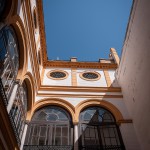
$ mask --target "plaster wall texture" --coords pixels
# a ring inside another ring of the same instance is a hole
[[[92,98],[88,98],[72,97],[60,97],[62,96],[55,97],[51,98],[53,97],[36,96],[36,102],[41,100],[44,99],[50,99],[48,100],[57,99],[61,99],[66,101],[73,105],[74,107],[76,106],[81,102],[87,100],[93,100],[91,99],[102,101],[102,100],[107,101],[114,105],[122,114],[125,120],[126,119],[131,119],[129,114],[123,101],[123,99],[119,98],[121,99],[109,98],[94,98],[90,97]]]
[[[104,74],[102,70],[94,69],[78,69],[77,72],[77,85],[80,86],[84,86],[99,87],[107,87],[107,86]],[[99,73],[101,77],[100,78],[99,80],[93,81],[83,80],[85,79],[80,78],[80,73],[84,72],[85,71],[91,71],[91,72],[95,71]]]
[[[28,65],[27,72],[29,72],[33,75],[31,63],[30,58],[31,60],[29,53],[28,54]]]
[[[71,86],[71,69],[63,68],[56,68],[52,69],[50,68],[48,69],[49,68],[45,69],[45,71],[43,81],[43,85],[47,85],[52,86],[50,85],[61,86]],[[68,77],[67,78],[62,80],[58,80],[52,79],[47,77],[47,73],[50,71],[54,71],[52,70],[57,70],[66,71],[68,73]]]
[[[115,87],[119,87],[119,85],[115,77],[115,70],[108,70],[108,71],[112,85],[111,86]]]
[[[132,123],[123,123],[120,125],[120,129],[122,136],[123,140],[126,150],[141,150],[139,143],[137,139],[137,138],[134,127]]]
[[[147,18],[150,18],[150,11],[149,7],[150,5],[150,1],[146,0],[139,0],[134,2],[134,6],[132,12],[126,37],[126,39],[124,45],[120,64],[117,76],[119,83],[122,88],[125,103],[133,120],[133,124],[142,150],[149,150],[150,146],[150,127],[149,129],[150,121],[150,115],[149,117],[150,111],[150,49],[149,51],[150,45],[150,20]]]

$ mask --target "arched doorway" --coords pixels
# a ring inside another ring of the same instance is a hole
[[[42,148],[43,149],[68,149],[68,150],[72,149],[73,145],[73,129],[72,120],[68,112],[62,108],[55,106],[46,106],[36,111],[32,118],[31,122],[29,124],[28,130],[27,132],[25,144],[24,149],[32,149],[36,148],[37,150]]]
[[[114,116],[107,110],[101,107],[90,107],[86,109],[85,109],[80,113],[79,124],[79,149],[82,150],[114,150],[125,150],[125,148],[122,139],[119,129],[118,125],[116,123]]]

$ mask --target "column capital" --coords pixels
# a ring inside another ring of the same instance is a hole
[[[78,121],[74,121],[73,124],[74,125],[78,125],[80,123]]]
[[[25,124],[29,125],[30,121],[29,120],[25,120]]]

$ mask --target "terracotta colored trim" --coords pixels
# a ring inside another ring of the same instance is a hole
[[[75,68],[71,68],[71,75],[72,79],[71,77],[72,82],[72,86],[77,86],[77,74],[76,70],[78,69]]]
[[[50,98],[48,99],[43,99],[39,101],[38,101],[35,103],[33,109],[32,107],[32,111],[29,119],[33,118],[32,117],[32,116],[36,110],[45,106],[50,105],[54,105],[62,107],[67,110],[70,114],[72,118],[72,121],[75,122],[76,122],[75,117],[75,110],[73,105],[66,101],[62,99],[60,99],[52,98],[54,99]]]
[[[78,92],[76,91],[83,92],[121,92],[121,88],[117,87],[95,87],[79,86],[75,87],[69,86],[46,86],[42,85],[39,90],[42,91],[50,91],[48,90],[55,91],[69,91]]]
[[[107,87],[110,87],[112,83],[111,82],[110,76],[109,75],[108,70],[105,69],[103,70],[106,82],[107,83]]]
[[[79,98],[77,97],[84,98],[123,98],[123,95],[102,95],[98,94],[100,95],[88,94],[57,94],[43,93],[38,93],[37,96],[50,97],[74,97]]]
[[[79,115],[82,110],[91,106],[100,106],[105,108],[111,112],[114,116],[117,122],[120,120],[124,120],[122,115],[120,111],[112,104],[104,100],[96,100],[92,99],[90,100],[85,100],[81,102],[76,106],[75,110],[76,116],[76,120],[79,121],[78,118],[79,120]]]

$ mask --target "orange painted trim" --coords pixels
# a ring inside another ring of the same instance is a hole
[[[35,111],[45,106],[52,105],[58,106],[63,108],[67,110],[71,116],[72,117],[72,121],[75,122],[76,122],[75,117],[76,119],[75,114],[75,110],[73,105],[66,101],[62,99],[51,98],[47,99],[43,99],[39,101],[36,102],[33,107],[31,113],[30,117],[27,118],[29,119],[30,121]]]
[[[77,86],[77,69],[75,68],[71,68],[71,74],[72,86]]]
[[[95,81],[99,80],[101,76],[98,72],[94,71],[84,71],[83,73],[82,71],[79,75],[81,79],[88,81]],[[90,79],[83,77],[84,72],[85,73],[92,73],[97,75],[98,77],[95,79]]]
[[[26,33],[23,22],[22,21],[20,17],[21,16],[16,15],[14,16],[13,16],[6,21],[7,26],[8,25],[10,25],[14,28],[18,42],[19,56],[19,68],[17,76],[17,79],[21,79],[26,72],[27,70],[28,59],[27,54],[27,44]]]
[[[50,71],[46,74],[48,78],[52,79],[53,80],[62,80],[66,79],[69,75],[68,72],[67,72],[63,70],[52,70]],[[53,72],[61,72],[65,74],[67,76],[60,78],[55,78],[50,76],[50,72],[51,74]]]
[[[76,119],[75,120],[79,121],[79,117],[80,113],[82,110],[91,106],[99,106],[103,107],[111,112],[114,116],[116,120],[117,123],[119,120],[124,120],[122,115],[120,111],[112,104],[104,100],[96,100],[92,99],[90,100],[85,100],[81,102],[76,106],[75,111],[76,115]]]
[[[121,88],[119,87],[96,87],[80,86],[75,87],[71,86],[48,86],[42,85],[39,90],[42,91],[50,91],[48,90],[55,91],[69,91],[73,92],[71,91],[78,92],[76,91],[83,92],[121,92]]]
[[[45,99],[44,99],[37,101],[34,105],[30,114],[30,116],[28,116],[28,120],[31,120],[32,117],[36,110],[37,110],[45,106],[52,105],[58,106],[63,108],[67,110],[70,114],[72,118],[72,120],[74,124],[78,124],[79,120],[79,118],[80,112],[86,108],[93,106],[97,106],[102,107],[110,111],[114,116],[118,124],[123,123],[132,123],[132,120],[130,119],[124,119],[120,111],[112,104],[104,100],[99,100],[95,99],[85,100],[81,102],[75,107],[73,105],[66,101],[62,99],[54,98],[47,98]]]
[[[123,98],[123,95],[106,95],[102,94],[104,95],[100,94],[99,95],[89,94],[61,94],[57,93],[59,94],[45,93],[38,93],[37,96],[48,97],[74,97],[79,98],[77,97],[84,98]]]
[[[109,75],[108,70],[105,69],[103,70],[106,82],[107,83],[107,87],[110,87],[112,83],[111,82],[110,76]]]
[[[34,83],[34,79],[31,73],[29,72],[27,72],[23,78],[23,81],[25,81],[27,85],[28,91],[28,100],[27,104],[28,108],[27,106],[28,109],[29,110],[26,110],[30,112],[34,104],[35,96],[35,90]]]

